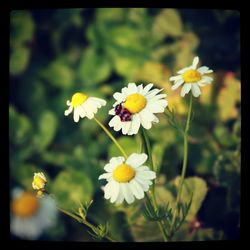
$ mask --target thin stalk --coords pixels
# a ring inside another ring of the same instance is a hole
[[[126,153],[122,147],[118,142],[108,130],[95,116],[94,119],[97,123],[104,131],[107,134],[117,147],[126,159],[128,158],[127,154]]]
[[[141,131],[143,141],[146,147],[146,151],[148,155],[149,159],[149,164],[152,170],[156,172],[152,156],[152,151],[149,139],[147,134],[145,130],[146,129],[141,128],[142,133]],[[153,180],[152,189],[151,193],[152,193],[153,202],[155,209],[157,208],[157,204],[155,196],[155,180]]]
[[[58,210],[74,219],[81,223],[82,223],[90,228],[94,231],[95,230],[97,230],[97,228],[93,225],[87,221],[81,218],[80,218],[76,215],[63,209],[59,207],[58,208],[57,206]],[[105,236],[103,236],[107,239],[112,242],[119,242],[115,240],[111,237],[107,235]]]
[[[183,161],[182,168],[181,178],[179,186],[175,207],[173,215],[173,218],[170,231],[171,237],[172,235],[173,231],[173,226],[175,222],[177,214],[177,208],[180,201],[181,196],[184,182],[187,167],[188,151],[188,133],[190,125],[190,121],[192,108],[192,95],[190,92],[190,100],[189,104],[188,115],[185,128],[183,135],[184,151]]]
[[[164,225],[162,222],[163,221],[157,221],[157,223],[163,236],[164,241],[167,242],[168,240],[168,236],[165,230]],[[154,207],[147,193],[145,193],[145,195],[149,204],[151,206],[151,210],[152,208],[154,211]]]

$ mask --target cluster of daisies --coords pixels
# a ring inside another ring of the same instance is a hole
[[[125,135],[133,135],[137,134],[141,126],[147,130],[151,128],[153,123],[157,123],[160,121],[155,114],[162,113],[168,104],[165,93],[161,93],[163,89],[154,88],[154,85],[151,83],[145,86],[133,83],[129,83],[127,87],[122,88],[121,92],[117,92],[113,94],[115,101],[112,108],[109,112],[112,117],[108,124],[112,128],[116,131],[121,131]],[[120,156],[111,158],[109,163],[104,167],[105,173],[100,176],[99,179],[105,179],[107,183],[104,188],[104,197],[112,202],[121,203],[125,200],[128,204],[132,203],[135,199],[140,199],[144,198],[144,192],[148,191],[153,179],[156,178],[155,172],[150,170],[148,166],[143,165],[147,159],[147,154],[137,154],[133,153],[126,159]],[[169,81],[175,81],[172,87],[173,91],[182,86],[180,94],[183,98],[191,89],[193,96],[198,97],[201,93],[200,87],[204,86],[211,83],[213,79],[205,74],[213,72],[212,70],[205,66],[197,68],[199,62],[199,58],[195,57],[191,66],[185,68],[177,72],[179,75],[170,77]],[[77,93],[72,96],[72,99],[67,101],[69,108],[65,112],[66,117],[73,111],[74,122],[78,122],[80,117],[82,118],[86,116],[88,119],[92,119],[100,107],[106,105],[106,101],[95,97],[90,97],[83,93]]]
[[[151,128],[153,123],[158,123],[159,120],[156,114],[163,113],[168,104],[165,93],[161,93],[163,89],[154,88],[152,83],[145,86],[133,83],[129,83],[127,87],[122,88],[121,92],[117,92],[113,94],[115,101],[112,108],[109,113],[112,117],[108,123],[110,127],[117,131],[121,131],[123,135],[133,135],[137,134],[141,126],[147,130]],[[104,167],[105,173],[99,176],[99,180],[105,179],[107,182],[103,189],[105,199],[110,199],[110,202],[120,204],[125,201],[129,204],[133,203],[137,199],[143,199],[145,194],[149,189],[152,182],[156,177],[156,173],[149,168],[146,164],[148,156],[144,153],[141,154],[133,153],[126,158],[120,156],[111,158],[109,162]],[[44,188],[47,181],[43,173],[35,173],[32,185],[37,192],[36,196],[22,190],[15,190],[12,195],[13,199],[11,206],[12,210],[11,225],[11,229],[13,233],[21,237],[32,239],[37,238],[43,230],[52,224],[56,215],[56,206],[52,199],[46,193]],[[178,76],[172,76],[169,80],[175,82],[171,89],[174,90],[182,86],[180,94],[183,97],[191,91],[193,96],[198,97],[201,93],[200,87],[204,86],[211,83],[213,79],[205,74],[213,72],[208,67],[204,66],[197,68],[199,58],[195,57],[191,66],[185,68],[177,72]],[[99,108],[106,105],[106,101],[100,98],[88,96],[84,93],[77,92],[73,95],[71,99],[66,102],[68,108],[64,113],[66,117],[73,112],[73,118],[75,122],[79,122],[80,118],[84,118],[93,119]]]

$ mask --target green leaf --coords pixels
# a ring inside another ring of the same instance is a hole
[[[140,153],[140,144],[139,142],[135,142],[135,139],[130,138],[126,137],[122,137],[117,140],[122,147],[123,147],[127,154],[128,155],[132,154],[133,153]],[[118,148],[113,144],[111,144],[108,150],[108,152],[109,158],[114,157],[120,156],[122,155]]]
[[[24,71],[27,67],[29,61],[30,55],[30,50],[26,48],[21,46],[19,47],[14,49],[11,54],[10,57],[10,65],[9,63],[10,69],[10,74],[13,75],[18,75],[24,72]]]
[[[10,36],[10,44],[12,48],[18,44],[28,42],[32,40],[35,28],[35,25],[32,16],[30,12],[25,10],[15,10],[10,12],[10,29],[11,27]]]
[[[11,176],[24,187],[28,190],[32,190],[32,184],[34,173],[35,172],[38,170],[36,166],[32,164],[28,164],[24,163],[26,164],[19,164],[15,165],[11,172]]]
[[[189,221],[193,219],[194,219],[202,204],[202,203],[206,196],[208,189],[206,182],[201,178],[197,177],[190,177],[186,179],[185,180],[183,186],[182,194],[181,198],[181,202],[185,203],[189,203],[191,195],[193,194],[193,197],[191,206],[188,214],[186,218]],[[181,177],[177,177],[179,181]]]
[[[68,171],[64,171],[60,172],[54,181],[52,185],[52,191],[59,203],[62,208],[67,209],[72,209],[76,207],[76,204],[79,204],[79,201],[90,201],[93,194],[94,188],[93,190],[93,185],[90,179],[83,171],[78,171],[70,170]]]
[[[96,11],[96,18],[97,22],[104,22],[113,21],[115,22],[123,20],[125,12],[126,11],[122,8],[97,8]]]
[[[10,128],[9,133],[10,141],[16,145],[20,145],[19,146],[23,145],[28,142],[31,138],[32,134],[32,125],[29,119],[29,118],[24,115],[20,114],[15,110],[13,106],[9,106],[9,118]]]
[[[108,59],[103,55],[97,53],[97,52],[94,48],[90,47],[84,51],[84,52],[82,56],[78,70],[78,76],[84,86],[89,85],[96,84],[100,83],[105,80],[110,76],[111,72],[111,64],[110,64]]]
[[[39,150],[44,150],[52,141],[56,133],[57,127],[57,120],[54,113],[48,110],[47,110],[42,113],[38,122],[38,132],[36,136],[34,138],[34,143]]]
[[[182,35],[183,29],[181,18],[178,11],[174,9],[165,9],[161,11],[159,15],[157,15],[154,21],[152,28],[152,37],[156,38],[160,40],[168,36],[178,37],[178,36]]]
[[[65,90],[71,87],[74,83],[74,73],[72,69],[66,64],[64,63],[62,59],[58,59],[49,64],[47,68],[41,71],[41,77],[45,80],[49,82],[50,84],[54,86]]]

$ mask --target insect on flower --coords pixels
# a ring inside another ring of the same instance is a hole
[[[126,109],[122,106],[122,103],[121,103],[117,105],[116,104],[115,110],[115,114],[119,116],[122,122],[130,121],[132,120],[131,116],[132,114]]]

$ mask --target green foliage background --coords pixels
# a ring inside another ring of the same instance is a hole
[[[129,82],[142,83],[146,84],[152,82],[167,93],[170,108],[175,110],[179,121],[184,122],[187,111],[186,100],[180,97],[177,91],[171,91],[169,77],[175,74],[177,70],[190,64],[195,55],[199,55],[202,64],[214,69],[214,81],[212,85],[202,88],[202,97],[195,99],[194,112],[189,139],[190,147],[188,163],[187,184],[183,192],[188,199],[191,190],[195,190],[194,201],[186,223],[176,236],[174,240],[197,240],[238,239],[240,223],[240,144],[241,140],[240,89],[240,46],[239,13],[235,11],[179,9],[111,8],[94,9],[20,10],[12,11],[10,17],[10,100],[9,104],[10,180],[10,187],[21,186],[30,191],[34,171],[44,171],[49,180],[47,189],[56,196],[63,207],[73,210],[78,208],[78,200],[84,201],[94,198],[94,202],[89,211],[88,219],[95,224],[109,222],[113,236],[122,241],[153,241],[162,240],[153,222],[146,222],[144,217],[140,214],[141,202],[136,202],[131,206],[115,206],[104,200],[100,187],[105,184],[97,180],[109,158],[120,154],[93,120],[84,119],[74,124],[72,117],[65,117],[66,101],[77,91],[82,91],[90,95],[106,99],[109,103],[98,112],[98,118],[107,125],[110,119],[108,112],[114,100],[112,94],[120,89]],[[149,133],[153,146],[154,157],[159,173],[156,189],[158,202],[162,204],[173,203],[177,190],[182,161],[182,137],[168,122],[163,113],[160,117],[160,123],[153,126]],[[87,229],[64,215],[60,215],[56,226],[48,230],[40,239],[55,240],[92,241]],[[140,136],[123,136],[112,131],[128,152],[140,152]],[[192,225],[195,220],[200,220],[202,227],[195,231]]]

